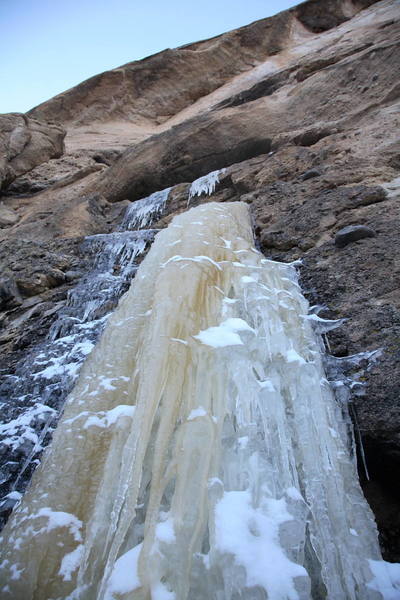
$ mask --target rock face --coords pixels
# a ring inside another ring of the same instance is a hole
[[[61,157],[64,148],[63,143],[65,135],[64,129],[58,125],[47,123],[16,113],[0,115],[0,189],[4,189],[16,178],[30,171],[36,166],[52,158]]]
[[[400,13],[398,1],[309,0],[288,11],[215,38],[165,52],[97,76],[33,109],[24,123],[34,119],[58,120],[67,131],[65,156],[48,162],[14,181],[0,206],[0,255],[2,280],[0,285],[2,373],[12,373],[37,342],[42,340],[88,263],[79,243],[87,235],[110,232],[120,223],[127,203],[172,185],[164,214],[153,227],[165,227],[174,214],[187,210],[189,182],[213,170],[224,168],[212,201],[242,200],[251,205],[258,242],[265,255],[284,262],[301,259],[301,282],[311,304],[321,306],[320,316],[345,320],[342,327],[327,335],[330,352],[340,360],[365,351],[358,361],[348,361],[351,377],[358,383],[353,386],[352,409],[359,451],[363,442],[369,480],[359,459],[364,489],[377,517],[385,558],[400,561],[400,498],[397,483],[400,473],[400,406],[398,395],[400,376],[400,268],[399,257],[400,146],[397,134],[400,118]],[[205,195],[189,200],[193,204],[209,200]]]
[[[397,56],[397,37],[388,40],[389,28],[382,29],[379,23],[361,28],[362,15],[357,18],[359,29],[355,38],[355,22],[345,23],[331,33],[311,39],[304,45],[308,51],[307,55],[299,58],[301,51],[297,48],[285,51],[285,59],[281,58],[278,70],[272,59],[264,61],[264,70],[255,68],[252,73],[257,82],[244,91],[228,96],[222,102],[215,96],[215,102],[208,111],[197,114],[156,136],[152,136],[125,151],[121,158],[99,180],[98,191],[105,194],[111,202],[125,198],[136,199],[161,187],[193,179],[210,171],[262,154],[290,147],[325,148],[325,152],[337,152],[335,159],[325,158],[314,164],[323,167],[325,177],[337,177],[332,167],[342,161],[341,178],[348,183],[384,175],[385,170],[396,157],[398,152],[396,133],[388,128],[390,107],[398,98],[398,85],[400,66]],[[226,96],[234,91],[227,84],[223,92]],[[361,135],[362,139],[355,145],[351,140]],[[385,137],[381,138],[381,130],[385,130]],[[332,44],[336,54],[332,56]]]

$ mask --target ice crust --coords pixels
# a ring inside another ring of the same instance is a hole
[[[352,453],[346,405],[335,399],[322,366],[322,341],[313,331],[306,301],[300,292],[295,267],[264,259],[254,248],[248,206],[241,203],[206,204],[176,217],[169,228],[160,232],[114,314],[109,318],[102,337],[84,363],[51,444],[27,492],[5,528],[0,553],[1,592],[3,600],[105,600],[192,600],[316,600],[394,600],[400,588],[398,566],[387,566],[381,559],[374,520],[360,489]],[[231,334],[240,344],[225,344]]]

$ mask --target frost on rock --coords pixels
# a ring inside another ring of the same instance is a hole
[[[201,196],[202,194],[211,195],[215,190],[216,185],[219,183],[220,177],[225,171],[225,168],[220,170],[212,171],[206,175],[199,178],[192,182],[189,190],[188,205],[191,199],[196,196]]]
[[[156,192],[145,198],[133,202],[127,209],[122,222],[121,227],[122,230],[129,230],[140,229],[149,226],[154,221],[156,217],[161,215],[165,207],[171,188],[167,188]]]
[[[322,362],[322,341],[313,330],[313,319],[307,319],[308,305],[300,291],[294,266],[264,259],[254,248],[249,211],[243,203],[206,204],[177,216],[168,228],[161,231],[127,292],[106,324],[105,331],[82,367],[54,436],[30,487],[5,527],[0,553],[1,600],[67,600],[312,600],[394,600],[398,595],[398,567],[382,563],[374,520],[360,488],[348,433],[347,405],[337,401],[327,381]]]

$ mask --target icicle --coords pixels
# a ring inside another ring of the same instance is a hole
[[[199,178],[192,182],[189,191],[188,201],[187,205],[189,206],[191,199],[195,196],[201,196],[202,194],[211,195],[215,190],[216,185],[219,183],[220,177],[225,171],[225,168],[220,170],[212,171],[206,175]]]
[[[303,317],[311,322],[315,332],[321,335],[338,328],[342,326],[346,319],[340,319],[334,320],[326,319],[319,317],[317,314],[313,313]]]
[[[155,192],[149,196],[131,203],[128,207],[120,227],[121,230],[125,230],[140,229],[149,226],[154,221],[157,216],[161,215],[165,207],[171,188],[167,188],[163,190]]]
[[[160,232],[98,343],[84,365],[48,451],[25,496],[4,530],[0,561],[3,600],[140,600],[167,598],[177,600],[306,600],[320,598],[331,600],[378,600],[395,597],[399,590],[398,569],[382,562],[372,514],[361,492],[349,446],[347,409],[336,401],[323,372],[319,338],[313,332],[294,267],[263,259],[254,249],[248,207],[241,203],[208,203],[175,218],[169,228]]]

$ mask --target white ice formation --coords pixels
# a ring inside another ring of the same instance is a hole
[[[180,215],[156,236],[153,246],[139,268],[132,285],[109,320],[101,338],[83,366],[51,444],[25,496],[4,529],[0,561],[1,598],[5,600],[314,600],[394,600],[399,597],[399,566],[382,562],[373,517],[360,489],[348,437],[346,407],[336,401],[322,369],[320,340],[313,331],[307,303],[301,294],[294,267],[267,260],[254,247],[247,204],[239,203],[208,203]]]
[[[129,230],[140,229],[148,226],[154,221],[156,217],[161,215],[165,207],[171,188],[167,188],[163,190],[154,192],[149,196],[131,203],[128,207],[121,225],[121,230]]]
[[[213,171],[193,181],[191,185],[189,190],[188,203],[189,204],[191,199],[196,196],[201,196],[202,194],[211,195],[215,190],[216,185],[220,182],[220,176],[225,172],[225,168],[220,170]]]

